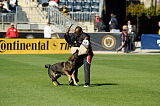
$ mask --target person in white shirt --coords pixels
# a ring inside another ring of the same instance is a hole
[[[135,28],[131,23],[131,21],[129,21],[127,22],[127,26],[129,39],[130,44],[129,42],[129,47],[130,51],[134,51],[135,49]]]
[[[51,23],[47,23],[47,26],[44,27],[44,38],[51,38],[52,29],[51,28]]]
[[[16,4],[17,0],[10,0],[9,4],[13,7],[16,7]]]
[[[9,10],[9,4],[8,6],[7,0],[3,0],[2,4],[3,2],[3,8],[7,10],[7,12],[11,12],[10,8]]]
[[[9,3],[11,12],[16,13],[17,0],[10,0]]]
[[[129,21],[127,22],[128,30],[128,34],[133,34],[133,26],[131,25],[131,21]]]
[[[50,8],[51,7],[56,7],[54,8],[58,7],[58,5],[55,0],[50,0],[49,3]]]

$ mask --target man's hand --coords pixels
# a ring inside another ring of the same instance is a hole
[[[68,34],[69,36],[70,28],[67,28],[66,32],[67,36]]]
[[[66,34],[69,34],[71,28],[73,24],[72,23],[69,27],[68,29],[67,27]]]

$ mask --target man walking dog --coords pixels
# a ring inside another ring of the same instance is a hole
[[[78,72],[78,68],[82,66],[84,63],[84,75],[85,83],[84,87],[89,87],[90,85],[90,70],[91,60],[93,56],[92,48],[90,42],[90,36],[82,31],[82,28],[79,26],[78,25],[75,29],[73,34],[68,33],[70,32],[70,28],[67,29],[65,35],[64,35],[66,42],[75,47],[79,47],[79,49],[80,47],[79,52],[81,52],[85,51],[86,48],[86,53],[79,54],[77,61],[75,65],[75,77],[77,82],[79,82],[78,78],[77,77]],[[87,47],[86,47],[83,45],[87,45]],[[72,86],[72,83],[71,84]]]

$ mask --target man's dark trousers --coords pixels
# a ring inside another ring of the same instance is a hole
[[[78,57],[78,61],[76,62],[75,71],[75,75],[76,81],[80,81],[76,78],[78,78],[78,68],[82,66],[84,63],[84,74],[85,84],[88,84],[89,86],[90,82],[90,63],[87,62],[87,56],[88,56],[86,53],[85,55],[81,55]]]

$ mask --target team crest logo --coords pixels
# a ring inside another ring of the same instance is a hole
[[[114,48],[115,48],[116,44],[116,39],[111,35],[107,35],[103,37],[102,41],[102,45],[105,49],[110,50]]]

